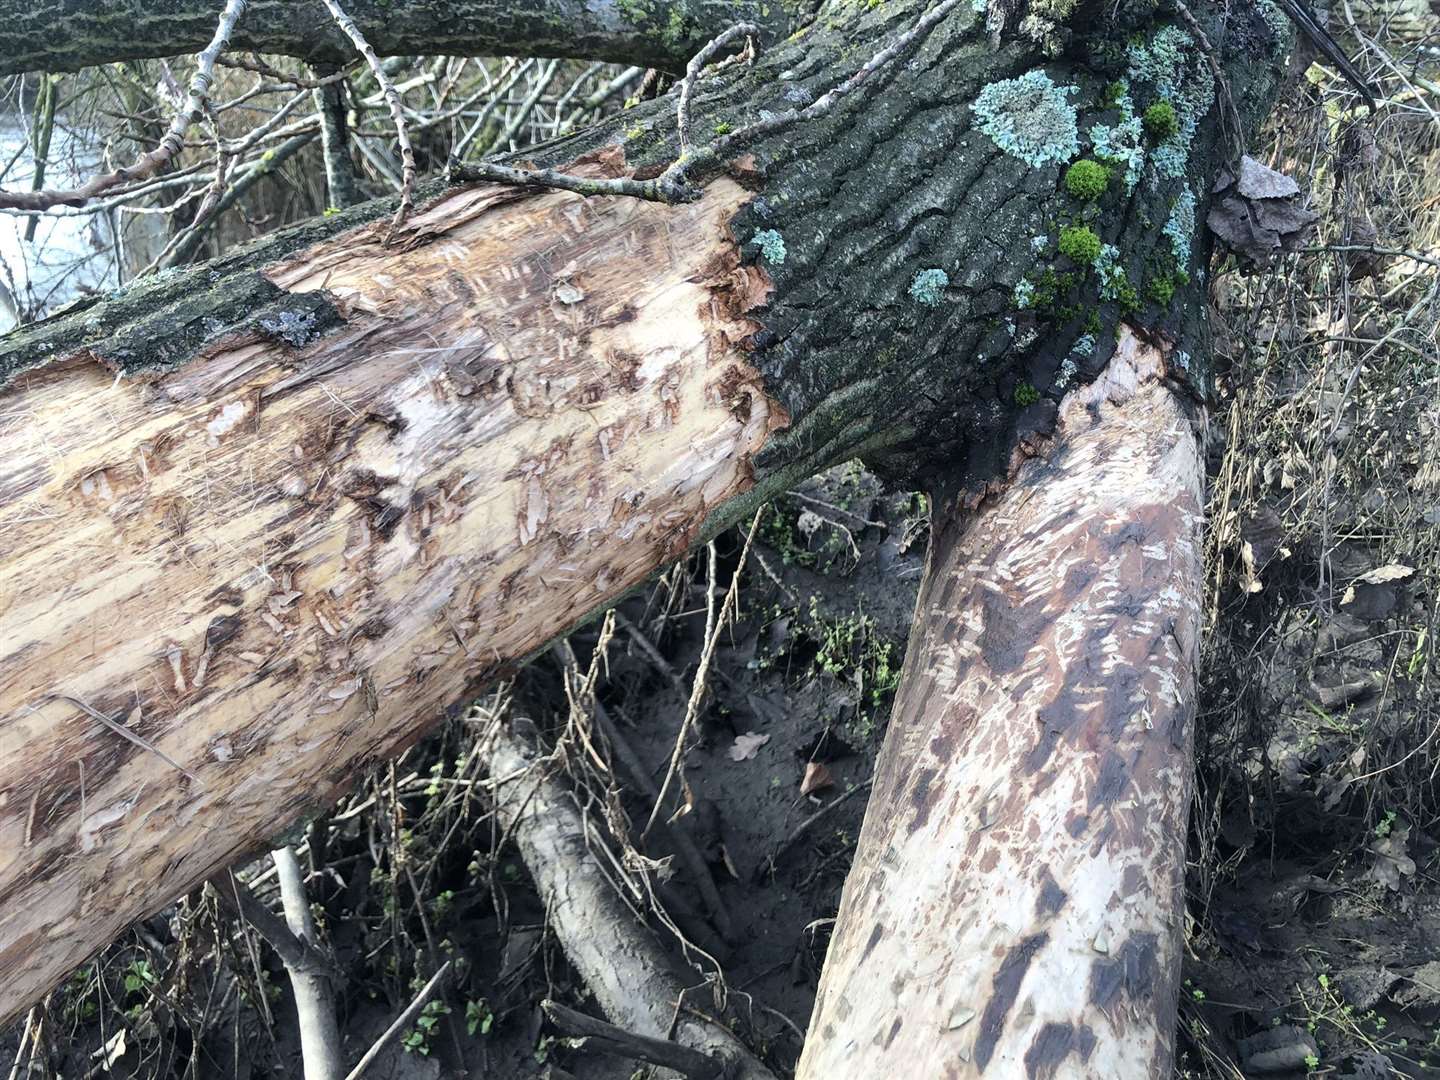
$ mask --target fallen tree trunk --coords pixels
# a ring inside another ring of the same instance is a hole
[[[0,968],[0,1021],[12,1015],[120,931],[337,796],[365,768],[397,752],[476,689],[794,480],[859,454],[894,483],[925,484],[942,475],[974,495],[1000,485],[1014,445],[1046,435],[1063,392],[1105,370],[1123,320],[1179,342],[1170,374],[1197,395],[1205,393],[1204,240],[1194,229],[1227,143],[1220,124],[1192,125],[1160,171],[1138,147],[1133,188],[1117,172],[1098,202],[1071,195],[1059,166],[1121,117],[1109,69],[1067,58],[1042,65],[1039,42],[1021,38],[992,49],[980,16],[965,4],[902,51],[895,43],[928,6],[920,0],[893,0],[874,8],[833,3],[809,33],[701,83],[691,110],[696,138],[830,102],[760,137],[683,207],[495,186],[431,187],[388,245],[383,204],[365,206],[279,234],[208,265],[151,280],[0,340]],[[633,108],[595,131],[536,152],[537,162],[609,175],[656,171],[678,153],[673,99]],[[1281,54],[1260,15],[1246,9],[1227,53],[1183,55],[1184,88],[1205,116],[1209,60],[1222,64],[1245,122],[1263,115]],[[1096,44],[1154,33],[1155,59],[1185,34],[1142,6],[1073,13]],[[1105,272],[1060,231],[1070,221],[1104,242]],[[1016,141],[1039,106],[1057,128],[1053,146]],[[861,69],[854,93],[829,92]]]
[[[1066,397],[1051,447],[1021,465],[1010,487],[973,510],[941,502],[901,685],[827,960],[798,1078],[881,1076],[903,1063],[907,1076],[1164,1077],[1170,1074],[1184,914],[1184,864],[1202,575],[1203,470],[1193,409],[1166,385],[1164,351],[1127,333],[1104,375]]]
[[[802,12],[804,4],[761,3],[754,0],[646,0],[642,3],[588,3],[583,0],[537,0],[521,5],[505,0],[346,0],[345,9],[380,56],[444,53],[480,56],[514,55],[580,57],[683,70],[686,60],[704,43],[739,21],[761,25],[769,38],[780,38],[792,29],[790,14]],[[0,75],[34,71],[70,71],[120,60],[161,57],[197,51],[209,41],[220,5],[204,0],[69,0],[39,4],[30,0],[0,0]],[[328,16],[320,0],[250,0],[232,36],[233,47],[298,57],[313,63],[349,63],[355,56],[353,47]],[[311,9],[298,18],[296,7]]]

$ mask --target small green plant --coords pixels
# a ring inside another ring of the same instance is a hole
[[[1100,238],[1094,230],[1087,226],[1073,225],[1061,228],[1058,245],[1059,252],[1077,265],[1091,266],[1100,255],[1102,246]]]
[[[1159,101],[1145,108],[1142,121],[1146,133],[1153,142],[1161,142],[1176,134],[1179,129],[1179,121],[1174,107],[1169,102]]]
[[[495,1016],[483,999],[479,1001],[472,1000],[467,1002],[465,1015],[467,1035],[474,1037],[477,1033],[483,1036],[489,1034],[493,1026]]]
[[[408,1053],[417,1053],[424,1057],[430,1054],[430,1041],[436,1028],[445,1015],[452,1011],[444,1002],[437,999],[427,1002],[416,1021],[415,1025],[401,1040],[402,1048]]]
[[[721,121],[714,124],[713,128],[715,135],[720,136],[728,134],[733,130],[732,125],[725,121]]]
[[[1395,811],[1386,811],[1384,817],[1374,828],[1374,834],[1378,839],[1383,839],[1389,836],[1392,831],[1397,815]]]
[[[1039,401],[1041,395],[1035,386],[1023,381],[1016,386],[1014,393],[1014,402],[1021,407],[1026,407]]]
[[[1104,165],[1092,159],[1078,160],[1068,168],[1065,175],[1065,186],[1071,196],[1082,201],[1091,202],[1096,201],[1102,197],[1108,185],[1110,172]]]
[[[1148,294],[1158,305],[1167,306],[1173,298],[1175,286],[1174,279],[1168,275],[1151,279],[1147,287]]]

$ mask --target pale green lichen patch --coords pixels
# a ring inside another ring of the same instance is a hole
[[[1196,197],[1193,191],[1187,186],[1176,199],[1163,230],[1164,235],[1170,240],[1173,254],[1178,265],[1182,267],[1188,265],[1191,253],[1191,239],[1195,235],[1196,223]]]
[[[755,233],[752,240],[758,247],[763,258],[770,263],[777,265],[784,265],[787,255],[787,249],[783,238],[777,230],[771,229],[765,229]]]
[[[1215,95],[1214,77],[1205,55],[1188,32],[1173,24],[1159,29],[1148,42],[1132,42],[1126,50],[1130,80],[1149,87],[1157,102],[1170,106],[1162,128],[1164,134],[1150,155],[1158,177],[1173,179],[1183,176],[1200,121],[1210,109]],[[1156,106],[1152,103],[1145,114],[1149,117]],[[1163,134],[1152,124],[1152,134]]]
[[[912,298],[923,305],[931,307],[938,306],[943,298],[943,291],[949,284],[949,276],[943,269],[933,268],[920,271],[912,281],[909,292]]]
[[[1003,151],[1037,168],[1066,162],[1080,153],[1076,109],[1069,99],[1077,92],[1075,87],[1055,84],[1043,69],[1035,69],[1019,77],[1000,81],[985,86],[976,97],[972,110],[980,129]]]

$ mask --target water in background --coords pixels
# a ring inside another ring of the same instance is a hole
[[[16,326],[18,308],[40,317],[87,291],[114,289],[118,282],[114,211],[78,215],[70,208],[61,208],[40,218],[32,241],[24,241],[28,218],[0,212],[0,333]],[[57,120],[46,176],[46,187],[73,187],[85,181],[99,164],[91,147],[76,145],[79,140]],[[8,161],[19,150],[20,156],[5,178],[4,187],[10,191],[29,190],[34,162],[25,118],[12,113],[0,116],[0,165]]]

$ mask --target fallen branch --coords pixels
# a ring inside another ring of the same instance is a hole
[[[641,1061],[678,1072],[688,1080],[719,1080],[724,1074],[726,1063],[710,1055],[667,1040],[641,1036],[574,1010],[547,998],[540,1005],[549,1021],[565,1035],[579,1039],[583,1048],[612,1056]]]
[[[677,1007],[685,990],[655,938],[620,900],[586,847],[591,841],[572,795],[546,772],[545,763],[513,733],[498,723],[493,731],[488,763],[491,776],[506,779],[496,787],[496,810],[504,828],[512,834],[550,915],[552,926],[569,959],[610,1021],[628,1032],[656,1039],[666,1039],[725,1062],[732,1080],[775,1080],[774,1075],[726,1027]]]

